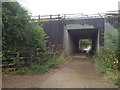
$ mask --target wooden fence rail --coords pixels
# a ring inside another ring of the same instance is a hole
[[[2,65],[1,63],[0,68],[2,68],[2,72],[8,73],[6,72],[16,71],[18,69],[16,65],[18,65],[16,63],[20,62],[25,62],[23,61],[27,59],[27,57],[25,56],[20,56],[20,53],[13,53],[7,56],[10,56],[6,58],[2,58]],[[24,63],[20,63],[22,64]]]

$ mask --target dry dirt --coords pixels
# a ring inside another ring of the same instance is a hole
[[[55,71],[53,72],[42,74],[41,75],[27,76],[26,75],[22,76],[3,77],[3,79],[2,84],[3,88],[118,88],[112,82],[108,80],[96,69],[95,65],[90,58],[88,58],[84,55],[74,55],[72,59],[66,64],[55,72]]]

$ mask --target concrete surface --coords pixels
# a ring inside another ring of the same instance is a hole
[[[74,55],[72,59],[66,64],[55,72],[52,72],[40,75],[28,76],[27,75],[23,76],[3,77],[3,82],[2,80],[3,86],[3,88],[117,88],[117,86],[116,86],[104,77],[103,76],[96,68],[93,62],[89,58],[84,55]]]
[[[41,86],[43,88],[115,88],[118,87],[114,85],[108,80],[104,77],[103,76],[96,68],[92,61],[84,55],[75,55],[71,61],[57,72],[50,76]]]

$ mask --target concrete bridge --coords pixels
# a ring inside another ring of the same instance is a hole
[[[92,51],[99,51],[99,47],[105,44],[104,32],[105,34],[108,31],[116,30],[117,28],[117,17],[108,17],[104,18],[100,17],[102,18],[92,18],[76,19],[63,19],[47,21],[41,21],[36,23],[42,24],[42,26],[44,29],[47,35],[50,36],[48,40],[50,42],[55,45],[62,45],[62,46],[66,51],[69,54],[71,54],[78,51],[79,45],[79,40],[82,39],[91,39],[92,41]]]

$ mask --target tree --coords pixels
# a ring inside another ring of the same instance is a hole
[[[35,56],[36,55],[35,51],[38,49],[41,51],[38,53],[42,53],[41,56],[44,54],[41,52],[45,52],[46,48],[46,41],[45,39],[46,35],[43,29],[42,27],[41,29],[41,26],[35,24],[29,21],[31,21],[29,14],[28,16],[28,11],[23,8],[19,3],[15,2],[5,2],[3,3],[2,4],[2,12],[3,10],[2,17],[2,36],[3,34],[2,38],[3,42],[2,46],[3,48],[3,53],[6,58],[7,56],[7,54],[10,53],[17,52],[21,53],[21,52],[23,53],[27,51],[27,52],[29,55],[29,57]],[[33,54],[35,55],[30,55]]]

